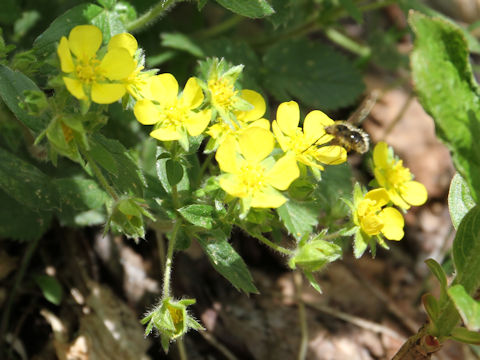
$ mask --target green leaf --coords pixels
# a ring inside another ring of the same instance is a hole
[[[294,200],[290,200],[276,210],[280,218],[290,234],[294,236],[298,240],[302,238],[305,234],[309,234],[313,232],[313,228],[318,224],[319,208],[315,202],[298,202]]]
[[[33,49],[36,55],[40,57],[45,58],[55,51],[58,43],[62,36],[67,36],[72,28],[79,25],[90,23],[85,13],[86,9],[92,4],[85,3],[74,7],[55,19],[45,31],[34,40]]]
[[[98,27],[102,31],[103,37],[103,42],[107,44],[111,37],[117,34],[122,33],[127,31],[121,17],[115,9],[111,10],[104,8],[98,6],[91,3],[85,11],[85,15],[89,20],[90,23]]]
[[[165,166],[166,168],[166,173],[169,184],[171,187],[175,186],[182,180],[184,173],[183,168],[181,163],[175,160],[171,159],[167,159]]]
[[[461,342],[469,344],[473,344],[480,345],[480,333],[471,331],[465,328],[457,327],[459,328],[454,328],[451,333],[451,337],[455,340]]]
[[[480,207],[476,206],[469,211],[460,224],[452,246],[453,259],[457,274],[455,280],[455,284],[459,284],[463,285],[468,294],[472,294],[480,285]]]
[[[13,154],[1,148],[0,149],[0,188],[17,201],[31,209],[38,210],[36,209],[49,210],[58,207],[58,194],[51,182],[50,178],[33,165],[17,157]]]
[[[108,172],[107,175],[112,185],[122,193],[131,193],[142,198],[145,185],[143,176],[135,160],[130,155],[128,151],[119,141],[115,140],[109,139],[97,133],[91,136],[89,154]]]
[[[467,184],[460,174],[456,173],[451,182],[448,197],[448,203],[450,215],[453,224],[455,229],[457,229],[463,218],[468,212],[475,204]]]
[[[48,228],[50,224],[52,213],[48,211],[36,211],[24,206],[9,196],[4,191],[0,190],[0,238],[8,238],[17,240],[28,241],[40,238]]]
[[[310,273],[312,272],[305,271],[304,274],[307,279],[312,287],[318,292],[321,294],[322,292],[320,285],[319,285],[317,280],[315,278],[314,274]]]
[[[447,278],[445,272],[442,267],[438,262],[433,259],[427,259],[425,262],[434,276],[435,276],[440,283],[442,289],[446,290],[447,286]]]
[[[82,210],[97,209],[104,205],[106,201],[110,198],[108,194],[100,188],[96,182],[90,179],[74,178],[66,178],[62,179],[57,179],[53,180],[53,184],[57,188],[62,206],[65,205],[77,210]]]
[[[217,3],[229,10],[233,12],[241,15],[246,17],[255,18],[260,18],[271,15],[275,12],[274,10],[266,0],[216,0]]]
[[[278,101],[289,101],[293,97],[307,105],[323,110],[334,109],[351,105],[361,94],[365,88],[360,73],[349,59],[340,53],[327,46],[304,39],[281,41],[268,49],[263,59],[266,72],[264,86],[269,89]]]
[[[45,275],[38,275],[34,276],[34,280],[41,289],[44,296],[48,301],[56,305],[60,305],[63,295],[63,291],[61,286],[57,279],[53,277]]]
[[[476,301],[467,293],[462,285],[455,285],[448,289],[448,294],[453,301],[465,325],[468,329],[472,331],[476,331],[480,330],[480,303]]]
[[[355,21],[359,23],[360,24],[364,23],[363,22],[362,14],[358,7],[353,0],[339,0],[341,5],[344,7],[350,16],[355,19]]]
[[[29,114],[27,109],[25,106],[21,106],[26,99],[26,95],[30,94],[30,91],[41,91],[33,81],[23,74],[19,72],[13,71],[4,65],[0,65],[0,96],[8,107],[18,119],[37,134],[44,130],[48,124],[48,119],[44,116],[34,116]]]
[[[212,229],[213,222],[214,208],[209,205],[194,204],[190,205],[178,209],[179,213],[188,221],[192,224],[208,229]]]
[[[202,49],[190,38],[184,34],[180,33],[162,33],[161,36],[162,42],[162,46],[184,51],[189,53],[194,56],[199,58],[203,58],[205,56]]]
[[[166,192],[170,194],[172,190],[170,181],[169,177],[172,177],[171,181],[175,184],[175,176],[178,176],[179,172],[179,169],[174,169],[172,174],[172,170],[167,169],[167,164],[170,161],[174,161],[169,157],[171,156],[170,152],[163,148],[159,146],[157,149],[157,159],[156,164],[157,176]],[[180,164],[182,168],[182,176],[180,181],[176,183],[178,191],[188,191],[190,188],[190,183],[187,170],[184,164],[175,161],[174,164]],[[177,166],[170,163],[170,167]]]
[[[252,277],[246,265],[241,257],[227,241],[227,237],[221,230],[215,230],[210,232],[210,236],[208,239],[199,237],[197,239],[210,261],[215,270],[231,282],[234,287],[247,293],[258,293],[258,291],[253,283]]]
[[[477,135],[480,131],[480,103],[478,99],[480,94],[478,86],[474,78],[469,60],[469,53],[467,44],[461,30],[452,24],[437,18],[433,19],[412,11],[409,17],[410,24],[416,34],[415,47],[411,55],[411,61],[412,73],[417,93],[424,108],[434,119],[436,132],[440,139],[446,143],[452,153],[455,167],[468,184],[474,199],[480,201],[480,143],[477,139]]]
[[[439,304],[437,300],[432,294],[428,293],[422,296],[422,302],[427,313],[428,317],[433,324],[434,324],[437,318],[438,318],[439,312],[440,311]]]

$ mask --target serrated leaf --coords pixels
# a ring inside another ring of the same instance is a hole
[[[461,284],[470,295],[480,286],[480,207],[474,206],[463,219],[459,227],[453,243],[452,249],[453,259],[457,274],[455,280],[455,284]]]
[[[454,228],[457,229],[461,221],[466,214],[475,204],[467,184],[460,174],[456,173],[451,182],[448,197],[448,204],[450,215]]]
[[[25,241],[29,241],[40,238],[48,228],[50,224],[52,213],[48,211],[35,211],[28,208],[18,202],[9,196],[3,191],[0,190],[0,238],[20,240]]]
[[[44,130],[48,124],[48,119],[44,116],[36,116],[30,115],[26,109],[21,107],[20,104],[25,101],[25,97],[26,91],[41,91],[35,83],[22,73],[14,71],[3,65],[0,65],[0,96],[8,107],[18,119],[37,134]]]
[[[171,154],[168,151],[161,147],[157,147],[157,156],[156,167],[157,175],[163,187],[167,193],[171,194],[172,190],[172,186],[168,177],[173,175],[168,175],[167,164],[170,159]],[[187,170],[183,164],[180,164],[182,166],[182,177],[180,181],[176,183],[178,191],[188,191],[190,188],[190,183]]]
[[[48,301],[56,305],[60,305],[63,295],[63,291],[61,286],[57,279],[53,277],[45,275],[38,275],[34,276],[34,280],[41,289],[44,296]]]
[[[469,344],[473,344],[480,345],[480,333],[471,331],[465,328],[463,328],[457,327],[459,328],[454,328],[451,333],[451,337],[455,340],[461,342]]]
[[[108,194],[100,188],[96,182],[90,179],[74,178],[66,178],[62,179],[57,179],[53,180],[53,185],[57,188],[60,198],[61,203],[78,210],[97,209],[104,205],[109,198]]]
[[[297,240],[301,239],[304,235],[313,232],[313,227],[318,224],[319,209],[318,204],[311,202],[299,202],[292,200],[290,200],[276,210],[280,218],[290,234],[294,236]]]
[[[266,0],[216,0],[217,3],[229,10],[233,12],[246,17],[255,18],[261,18],[273,14],[274,10]]]
[[[178,209],[178,211],[186,220],[192,224],[208,229],[212,229],[213,222],[214,208],[209,205],[194,204],[190,205]]]
[[[213,267],[223,276],[232,283],[234,287],[247,293],[258,293],[258,291],[253,283],[252,277],[246,265],[243,260],[233,247],[228,243],[226,235],[221,230],[215,230],[210,233],[210,237],[207,239],[198,237],[197,239],[202,248],[207,255]]]
[[[103,37],[103,42],[107,44],[111,37],[117,34],[121,33],[126,32],[125,26],[120,16],[115,9],[111,10],[104,8],[98,6],[93,4],[90,4],[85,11],[85,15],[91,24],[95,25],[102,31]]]
[[[36,38],[33,44],[33,49],[36,55],[45,58],[52,53],[56,51],[57,44],[62,36],[68,36],[71,29],[77,25],[82,25],[89,22],[85,14],[85,10],[92,4],[85,3],[74,7],[55,19],[45,31]]]
[[[143,198],[143,192],[145,185],[144,179],[136,161],[133,160],[128,151],[119,141],[115,140],[109,139],[100,134],[96,133],[90,139],[90,148],[89,153],[107,172],[107,176],[110,180],[111,184],[122,193],[130,193]]]
[[[0,149],[0,188],[17,201],[31,209],[35,209],[50,210],[58,207],[58,193],[51,183],[51,179],[35,166],[17,157],[13,154],[1,148]]]
[[[453,301],[457,309],[460,314],[465,325],[468,329],[472,331],[476,331],[480,330],[480,303],[476,301],[467,293],[462,285],[455,285],[448,289],[448,294]]]
[[[416,35],[414,50],[411,55],[411,61],[412,73],[417,93],[424,108],[434,119],[436,132],[439,138],[446,143],[453,155],[453,161],[457,170],[468,184],[474,199],[480,200],[480,143],[477,139],[476,134],[480,133],[480,103],[478,99],[480,92],[470,65],[468,47],[460,29],[449,22],[436,18],[429,18],[417,12],[410,12],[409,22]]]
[[[194,56],[199,58],[203,58],[205,56],[202,49],[190,38],[186,35],[181,33],[162,33],[161,36],[162,42],[162,46],[184,51],[189,53]]]
[[[268,49],[263,59],[266,72],[264,84],[278,101],[288,101],[295,98],[306,105],[325,110],[334,109],[351,105],[365,89],[360,72],[347,57],[327,46],[303,39],[280,41]]]

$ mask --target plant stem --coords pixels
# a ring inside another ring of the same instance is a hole
[[[353,53],[362,57],[366,57],[370,56],[371,51],[368,47],[361,45],[352,39],[335,29],[331,27],[325,29],[325,35],[333,42],[347,50]]]
[[[170,297],[170,283],[172,267],[173,257],[174,250],[177,237],[178,231],[182,223],[181,219],[177,219],[172,234],[171,238],[169,240],[166,259],[165,263],[165,267],[163,279],[163,298],[166,298]]]
[[[0,324],[0,346],[5,339],[5,334],[7,330],[10,316],[10,312],[19,286],[24,277],[26,270],[35,251],[41,238],[37,238],[29,243],[24,255],[18,271],[15,278],[13,286],[9,292],[9,296],[3,312]]]
[[[115,191],[110,185],[105,178],[102,172],[88,152],[80,148],[82,154],[88,162],[90,165],[95,175],[99,181],[100,183],[109,194],[114,200],[114,201],[118,201],[119,197]]]
[[[145,13],[135,20],[129,23],[126,27],[127,31],[132,32],[140,29],[144,27],[149,23],[159,17],[179,0],[160,0],[157,4]]]
[[[308,343],[308,326],[307,322],[305,305],[301,297],[302,289],[302,274],[298,271],[293,272],[293,277],[295,288],[295,296],[298,308],[298,313],[301,332],[301,341],[298,356],[298,360],[304,360],[306,359]]]
[[[198,177],[200,182],[212,160],[215,155],[215,152],[211,152],[207,157],[203,163],[200,169],[200,172]]]
[[[264,244],[281,253],[290,256],[293,252],[290,250],[274,243],[262,235],[260,234],[253,233],[245,227],[244,226],[237,223],[234,225],[236,225],[246,232],[251,236],[255,238]]]
[[[179,338],[176,342],[180,360],[187,360],[188,358],[184,342],[182,338]]]
[[[235,14],[224,21],[209,28],[202,31],[197,32],[194,37],[203,39],[213,37],[218,35],[224,32],[233,27],[245,19],[244,17]]]

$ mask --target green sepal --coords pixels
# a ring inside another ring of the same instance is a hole
[[[431,325],[429,326],[435,326],[436,319],[438,318],[440,310],[439,302],[437,300],[432,294],[428,293],[422,296],[422,302],[426,311]]]
[[[315,272],[320,270],[328,264],[336,260],[342,256],[342,248],[334,243],[322,239],[322,233],[311,240],[306,242],[300,242],[294,254],[289,260],[288,264],[291,269],[295,269],[297,266],[307,272]]]
[[[312,287],[318,292],[321,294],[322,292],[321,288],[314,276],[314,274],[310,272],[306,271],[304,271],[304,274],[307,279]]]
[[[471,344],[480,345],[480,333],[468,330],[468,329],[460,327],[457,327],[452,330],[451,334],[451,338],[454,340],[464,343]]]

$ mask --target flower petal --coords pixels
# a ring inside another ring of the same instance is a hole
[[[295,134],[300,120],[300,112],[298,104],[294,100],[289,102],[285,102],[280,104],[277,110],[277,122],[282,132],[287,135],[291,136]]]
[[[73,72],[75,68],[69,47],[68,41],[66,37],[64,35],[61,39],[57,49],[57,53],[59,57],[61,66],[61,70],[66,73],[68,73]]]
[[[383,188],[379,188],[371,190],[365,195],[365,199],[369,199],[374,201],[376,202],[376,206],[381,207],[387,204],[390,200],[390,198],[388,192]]]
[[[407,210],[411,207],[410,206],[399,194],[395,189],[391,189],[387,190],[388,193],[391,201],[397,206],[403,209]]]
[[[82,100],[87,98],[83,89],[83,83],[76,79],[69,78],[67,77],[63,77],[63,79],[67,88],[67,89],[72,95],[78,99]]]
[[[402,198],[408,203],[414,206],[418,206],[423,205],[426,201],[428,196],[427,191],[424,185],[419,182],[415,181],[409,181],[401,185],[400,189]]]
[[[159,101],[162,104],[171,104],[175,102],[177,98],[178,94],[178,83],[173,75],[168,73],[158,75],[151,77],[151,86],[150,90],[154,99]]]
[[[197,79],[194,77],[188,78],[188,80],[183,91],[181,98],[182,105],[189,109],[194,109],[201,105],[203,101],[204,97],[202,90],[198,83]]]
[[[270,122],[266,119],[263,118],[252,122],[247,126],[250,127],[259,127],[264,129],[268,131],[270,130]]]
[[[381,231],[386,238],[390,240],[401,240],[404,235],[403,226],[404,228],[404,219],[401,213],[397,210],[391,207],[386,207],[388,208],[383,209],[378,216],[381,218],[384,225]]]
[[[231,195],[237,197],[243,198],[248,196],[248,189],[241,181],[239,177],[233,174],[224,174],[218,177],[220,187],[226,192]]]
[[[125,48],[129,53],[132,58],[138,48],[138,44],[137,41],[134,36],[128,33],[119,33],[121,34],[114,35],[110,40],[108,44],[108,50],[110,50],[114,48]]]
[[[114,102],[118,100],[123,97],[126,92],[126,86],[123,84],[116,84],[110,83],[106,84],[102,83],[94,83],[92,86],[91,95],[92,101],[99,104],[109,104]]]
[[[100,47],[102,43],[102,33],[99,28],[93,25],[80,25],[73,28],[70,33],[68,40],[70,49],[75,56],[79,59],[84,60],[88,60],[95,57],[96,53]]]
[[[261,118],[265,113],[266,108],[266,104],[264,99],[261,94],[255,91],[247,89],[245,89],[240,92],[240,97],[252,105],[253,109],[246,111],[241,111],[236,114],[238,119],[248,122],[256,120]]]
[[[102,72],[108,79],[113,80],[120,80],[125,79],[135,70],[136,64],[133,58],[129,53],[127,49],[123,48],[113,48],[106,53],[99,66]]]
[[[275,141],[273,134],[269,131],[262,128],[256,127],[246,128],[239,137],[239,144],[241,152],[245,159],[259,162],[268,156],[274,149]]]
[[[267,173],[268,183],[274,187],[280,190],[286,190],[294,180],[300,176],[300,172],[298,167],[296,161],[295,155],[292,153],[288,153],[277,161],[271,170]]]
[[[164,141],[168,141],[179,140],[181,137],[181,133],[180,133],[178,128],[172,125],[164,127],[163,127],[153,130],[150,134],[150,136],[159,140]]]
[[[260,208],[277,208],[283,205],[287,200],[282,194],[270,186],[266,186],[261,190],[254,193],[252,198],[251,207]]]
[[[136,118],[141,124],[146,125],[152,125],[158,122],[159,118],[159,112],[156,106],[149,100],[144,99],[136,102],[134,109],[134,113]]]
[[[238,173],[240,165],[237,156],[237,142],[233,136],[227,136],[225,140],[221,144],[217,150],[215,157],[218,163],[221,170],[228,173]]]
[[[305,118],[303,127],[303,131],[305,135],[306,140],[310,143],[316,143],[319,139],[326,140],[321,143],[329,142],[333,137],[325,133],[325,127],[334,124],[334,121],[331,119],[324,113],[318,110],[315,110],[308,113]],[[325,137],[327,139],[322,139]]]
[[[318,162],[329,165],[335,165],[343,163],[347,160],[347,154],[346,150],[342,147],[337,145],[330,145],[324,146],[317,147],[315,151],[310,153]]]
[[[374,166],[382,169],[387,168],[388,164],[388,147],[387,143],[383,142],[379,142],[374,148],[373,152],[373,156]]]
[[[197,136],[204,132],[210,122],[211,118],[211,109],[207,109],[200,112],[196,113],[191,112],[191,113],[185,121],[185,126],[190,136]]]

